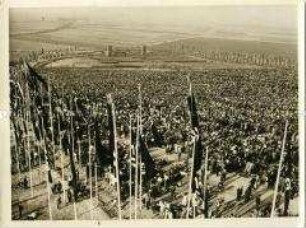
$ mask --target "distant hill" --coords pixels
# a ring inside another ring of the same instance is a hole
[[[197,37],[232,39],[295,44],[297,43],[297,10],[291,6],[203,6],[199,7],[176,7],[100,8],[50,8],[10,9],[10,18],[11,50],[31,50],[31,45],[35,49],[38,43],[41,47],[45,44],[62,45],[75,45],[95,48],[110,44],[121,46],[135,46],[143,44],[149,45],[181,39]],[[25,48],[22,46],[26,42]]]

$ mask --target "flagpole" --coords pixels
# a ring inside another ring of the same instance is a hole
[[[77,182],[76,177],[77,179],[76,174],[74,162],[74,130],[73,119],[73,115],[74,114],[70,113],[70,126],[71,128],[70,137],[71,151],[69,151],[70,160],[70,164],[73,181],[74,200],[73,206],[74,204],[74,210],[75,220],[77,220],[77,213],[76,206],[76,202],[78,198],[77,193],[78,193],[76,187]],[[72,107],[71,100],[70,102],[70,107]],[[72,112],[71,109],[70,112]]]
[[[79,164],[80,170],[82,166],[81,159],[81,149],[80,144],[81,142],[79,138],[78,139],[77,141],[78,145],[78,150],[79,160]]]
[[[38,157],[39,161],[38,159],[39,163],[39,169],[40,169],[42,165],[41,156],[41,145],[39,145],[37,146],[38,152]],[[42,182],[42,177],[43,176],[39,175],[39,181]]]
[[[98,179],[97,170],[98,166],[97,168],[97,162],[95,162],[95,186],[96,192],[95,190],[96,196],[97,200],[98,198]]]
[[[115,157],[116,169],[117,187],[117,192],[118,210],[118,215],[120,221],[121,219],[121,197],[120,184],[119,167],[119,161],[117,145],[117,135],[116,126],[115,105],[112,101],[112,111],[113,123],[114,139],[114,143]]]
[[[33,184],[33,179],[32,172],[30,152],[30,134],[29,130],[30,112],[30,101],[31,103],[29,87],[28,82],[26,83],[27,95],[28,98],[27,103],[27,110],[28,108],[26,115],[26,119],[27,137],[27,144],[28,156],[29,174],[30,178],[31,192],[32,197],[34,197]]]
[[[286,120],[284,134],[283,138],[282,147],[279,163],[277,177],[275,185],[275,187],[273,195],[273,200],[271,212],[271,216],[269,217],[273,218],[274,216],[275,206],[278,193],[279,181],[281,173],[283,160],[284,160],[284,155],[286,143],[287,134],[288,124],[288,120]]]
[[[48,79],[48,92],[49,108],[49,113],[50,123],[51,133],[52,149],[52,153],[54,161],[54,168],[56,168],[55,149],[54,136],[53,121],[53,113],[52,109],[51,92],[51,87]]]
[[[17,135],[17,130],[14,125],[14,132],[15,130],[14,138],[15,150],[15,154],[17,162],[16,167],[17,165],[18,175],[18,181],[22,180],[21,179],[20,169],[19,156],[19,149],[20,151],[17,141],[16,133]]]
[[[48,202],[49,218],[51,220],[53,220],[52,213],[51,200],[51,196],[50,187],[49,178],[48,174],[50,170],[47,157],[46,158],[46,169],[47,167],[46,173],[47,189],[48,198]]]
[[[78,220],[77,215],[76,203],[75,198],[73,203],[74,211],[74,220]]]
[[[139,184],[139,210],[140,208],[139,214],[141,214],[142,206],[142,184],[143,180],[142,179],[142,157],[140,152],[139,154],[139,168],[140,172],[139,179],[140,177]],[[142,101],[141,90],[141,86],[139,83],[139,137],[142,137],[143,130],[142,125]]]
[[[207,213],[208,208],[206,208],[205,201],[207,196],[206,193],[207,180],[208,164],[208,155],[209,151],[207,147],[205,157],[204,172],[203,182],[204,194],[203,193],[204,198],[203,196],[204,202],[204,214],[206,210],[206,215]]]
[[[193,141],[193,146],[192,157],[191,172],[189,186],[188,195],[187,208],[186,219],[190,218],[189,217],[190,207],[190,202],[192,190],[193,175],[194,169],[194,163],[195,151],[196,140],[194,136]]]
[[[79,152],[77,153],[81,154],[81,142],[78,138],[78,150]],[[87,169],[86,166],[86,164],[84,168],[85,168],[85,174],[86,172],[85,179],[86,184],[88,182],[86,170]],[[83,167],[80,167],[80,170],[83,170],[81,168]]]
[[[192,198],[192,202],[193,206],[192,204],[193,208],[193,219],[195,219],[196,215],[196,211],[195,208],[196,210],[195,205],[195,200],[196,202],[195,196],[196,198],[195,194],[193,194]]]
[[[61,176],[63,184],[64,184],[65,178],[65,173],[64,162],[62,146],[61,130],[60,117],[58,113],[58,126],[59,142],[60,157],[61,163],[61,169],[62,173],[61,173],[62,175]],[[65,203],[65,187],[63,190],[63,200]]]
[[[46,178],[47,188],[48,202],[49,218],[51,220],[53,220],[52,215],[51,198],[50,186],[49,179],[49,172],[51,172],[47,155],[47,149],[44,137],[45,136],[44,131],[44,129],[42,129],[43,141],[44,154],[46,166]],[[44,121],[42,117],[42,126],[44,126]]]
[[[18,176],[20,182],[21,178],[20,164],[19,158],[20,160],[19,155],[20,157],[20,147],[18,147],[18,152],[17,150],[18,156],[17,162],[18,164],[17,163],[18,169]]]
[[[186,219],[190,218],[189,217],[190,209],[190,203],[192,188],[193,174],[194,170],[194,166],[195,148],[195,136],[193,139],[192,155],[191,164],[191,171],[189,185],[187,203]],[[192,102],[192,86],[190,76],[187,76],[187,80],[189,84],[189,90],[190,102]],[[192,128],[192,114],[190,111],[190,122]],[[189,105],[192,106],[192,104]]]
[[[92,151],[91,142],[91,134],[90,127],[88,124],[88,134],[89,142],[88,140],[89,146],[89,175],[90,191],[90,204],[91,206],[90,211],[90,215],[92,221],[93,219],[92,210],[93,210],[92,189],[92,172],[91,155]]]
[[[139,161],[140,165],[139,163],[140,174],[139,193],[139,210],[140,208],[139,214],[141,217],[142,203],[142,185],[143,181],[142,178],[143,180],[142,175],[142,157],[140,152],[139,157]]]
[[[139,188],[138,184],[138,180],[139,162],[139,158],[138,154],[139,150],[139,113],[137,116],[137,120],[136,137],[136,141],[135,156],[136,160],[135,177],[135,206],[134,204],[135,210],[135,219],[137,219],[137,215],[138,205],[137,201],[138,199],[138,188]]]
[[[129,218],[131,221],[132,215],[132,118],[130,114],[129,118],[130,116],[129,130],[130,140],[129,157],[129,193],[130,197],[129,204],[129,210],[130,214]]]
[[[29,110],[27,113],[27,144],[28,156],[29,172],[30,181],[31,189],[31,193],[32,197],[34,197],[33,182],[33,177],[31,161],[31,155],[30,140],[29,123],[30,119],[29,121]]]
[[[139,90],[139,129],[141,135],[143,133],[142,122],[142,102],[141,89],[141,85],[140,83],[138,88]]]
[[[43,129],[42,129],[40,129],[40,134],[42,142],[44,142]],[[39,150],[39,154],[40,168],[42,164],[41,157],[41,150],[40,150]],[[43,96],[41,96],[40,103],[41,101],[41,107],[43,110]],[[40,90],[40,94],[42,95],[42,85],[41,83],[39,88]],[[42,128],[43,128],[43,125],[40,121],[40,118],[38,117],[39,122],[39,126],[42,126]],[[41,148],[40,149],[42,149],[43,151],[43,147],[41,144]]]

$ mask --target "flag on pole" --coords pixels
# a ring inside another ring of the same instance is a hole
[[[71,127],[70,133],[71,137],[70,144],[69,155],[70,161],[70,165],[72,176],[72,186],[74,193],[74,198],[76,202],[78,198],[77,180],[77,177],[76,172],[74,160],[74,128],[73,121],[74,123],[73,116],[72,114],[70,117],[70,129]]]
[[[120,177],[119,158],[118,150],[117,145],[117,140],[116,121],[116,113],[115,106],[112,99],[111,94],[108,94],[107,97],[108,101],[108,105],[110,105],[112,117],[112,121],[113,127],[112,126],[113,132],[113,136],[114,136],[113,140],[114,144],[113,146],[114,150],[113,149],[114,155],[114,160],[116,181],[117,193],[118,214],[119,221],[120,220],[122,219],[121,212],[121,196]]]
[[[22,105],[24,101],[24,94],[19,83],[12,80],[10,80],[10,98],[11,110],[14,112],[18,112],[19,109],[22,108]]]
[[[195,97],[192,90],[192,86],[191,84],[190,77],[188,77],[189,85],[189,94],[187,98],[187,102],[188,108],[190,114],[191,126],[193,128],[198,128],[199,126],[199,122],[197,110]]]
[[[144,164],[144,168],[145,172],[144,179],[145,182],[148,181],[156,176],[157,172],[156,166],[154,161],[152,157],[149,152],[148,148],[142,135],[139,134],[139,153],[141,156],[142,163]]]
[[[113,120],[112,105],[113,101],[111,96],[109,93],[107,96],[107,105],[108,121],[108,128],[109,144],[109,150],[112,154],[114,151],[114,137]]]
[[[274,216],[276,204],[278,192],[279,187],[279,183],[282,170],[284,158],[285,156],[285,151],[287,136],[288,131],[288,127],[289,123],[287,119],[285,123],[284,137],[283,135],[282,147],[281,151],[280,158],[279,162],[277,175],[274,189],[272,205],[270,217],[273,218]]]
[[[36,91],[39,91],[39,85],[40,83],[44,86],[42,87],[47,90],[48,86],[48,84],[45,79],[41,76],[26,62],[24,62],[24,67],[23,65],[24,72],[23,72],[25,77],[29,84],[30,88]]]
[[[106,146],[102,144],[100,126],[99,128],[99,123],[101,123],[103,121],[97,117],[95,117],[94,122],[94,137],[96,148],[96,152],[97,160],[99,161],[99,165],[102,167],[109,166],[107,165],[113,164],[114,158],[113,152],[109,151]]]
[[[194,138],[194,155],[192,159],[193,171],[191,175],[192,185],[192,192],[194,192],[196,187],[195,179],[197,172],[201,169],[203,153],[203,147],[201,143],[201,136],[199,130],[199,120],[197,110],[195,97],[192,90],[192,85],[189,77],[188,76],[189,88],[189,94],[187,98],[188,110],[189,110],[191,126],[192,127],[192,131],[191,133]]]

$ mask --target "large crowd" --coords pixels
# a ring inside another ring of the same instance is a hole
[[[209,151],[208,172],[221,177],[217,189],[222,189],[229,173],[237,173],[252,178],[246,189],[237,188],[237,200],[243,199],[247,202],[256,196],[256,205],[260,205],[260,197],[252,194],[259,185],[264,184],[273,190],[276,180],[286,119],[289,123],[285,151],[285,157],[281,174],[281,191],[293,198],[298,194],[298,98],[297,72],[295,67],[232,69],[214,69],[198,71],[106,70],[95,68],[60,68],[42,68],[37,70],[53,87],[53,96],[57,101],[54,105],[54,114],[58,110],[65,113],[74,112],[76,140],[87,141],[87,125],[97,126],[100,130],[93,127],[94,134],[99,134],[99,145],[104,148],[105,140],[109,138],[107,104],[106,94],[111,93],[116,107],[117,129],[119,137],[124,139],[129,137],[130,116],[135,129],[137,110],[139,106],[139,84],[142,98],[142,112],[143,136],[148,147],[165,148],[167,155],[177,154],[179,160],[167,170],[162,168],[167,161],[155,161],[158,168],[157,174],[144,189],[143,202],[146,207],[155,211],[163,218],[181,218],[187,216],[187,193],[176,191],[182,186],[182,181],[190,171],[188,160],[192,152],[190,118],[186,101],[189,90],[187,77],[191,79],[192,90],[195,95],[200,124],[199,132],[204,151]],[[216,217],[222,217],[222,199],[217,199],[209,212],[202,209],[207,207],[216,189],[208,186],[204,192],[199,173],[195,192],[192,199],[194,210],[189,212],[195,216]],[[128,183],[128,166],[125,162],[128,156],[128,147],[124,142],[119,142],[120,161],[123,199],[129,199]],[[271,205],[258,208],[256,216],[269,216]],[[169,192],[171,196],[169,201],[155,200]],[[62,129],[69,128],[69,114],[62,123]],[[89,157],[85,152],[80,159],[85,165]],[[68,143],[70,139],[63,138],[63,148]],[[107,166],[103,175],[113,171]],[[283,211],[278,215],[288,215],[288,209]],[[19,70],[12,68],[12,74],[18,74]],[[57,126],[57,118],[54,116],[54,125]],[[75,107],[71,108],[71,100]]]

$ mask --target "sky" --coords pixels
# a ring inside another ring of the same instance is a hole
[[[297,0],[244,0],[9,0],[10,7],[53,7],[76,6],[94,6],[115,7],[119,6],[123,7],[142,6],[174,6],[211,5],[237,4],[250,5],[258,4],[279,5],[297,4]]]

